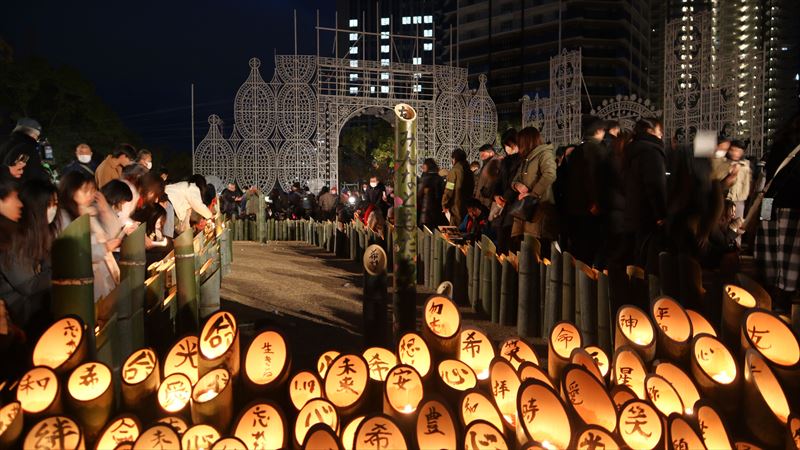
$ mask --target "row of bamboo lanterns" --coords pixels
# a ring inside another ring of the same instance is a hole
[[[14,398],[0,409],[0,447],[79,449],[151,448],[198,449],[336,448],[351,449],[438,448],[572,448],[589,449],[612,448],[800,448],[800,420],[797,416],[800,358],[798,339],[780,317],[765,309],[754,308],[747,290],[733,285],[727,289],[729,300],[749,306],[739,309],[739,338],[735,347],[721,342],[713,325],[667,296],[654,299],[648,312],[629,305],[617,310],[613,353],[595,346],[585,346],[579,329],[571,322],[560,322],[551,327],[546,365],[540,361],[533,347],[520,338],[510,338],[495,346],[482,330],[462,326],[458,307],[446,296],[432,296],[424,305],[422,333],[405,333],[393,350],[373,346],[359,353],[324,352],[313,369],[291,373],[291,352],[285,337],[276,330],[264,330],[252,340],[242,358],[238,325],[232,313],[220,310],[209,318],[199,335],[186,336],[175,343],[163,359],[148,347],[131,353],[117,375],[102,363],[87,360],[85,329],[78,317],[63,317],[45,332],[32,353],[33,366],[18,382],[3,387],[5,396]]]

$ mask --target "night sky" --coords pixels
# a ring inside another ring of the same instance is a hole
[[[5,3],[0,18],[0,35],[13,46],[16,59],[32,56],[44,57],[53,65],[67,64],[76,68],[95,85],[98,93],[148,148],[189,152],[191,147],[190,83],[195,83],[195,111],[196,139],[198,144],[208,129],[207,115],[216,113],[224,120],[226,137],[233,122],[233,101],[237,90],[249,74],[248,59],[254,56],[262,59],[261,74],[267,82],[272,78],[274,53],[293,54],[293,10],[297,9],[299,53],[316,54],[316,9],[320,10],[320,21],[323,26],[333,26],[336,0],[263,0],[207,1],[199,0],[125,1],[89,0],[77,2],[61,1],[28,2],[18,1]]]

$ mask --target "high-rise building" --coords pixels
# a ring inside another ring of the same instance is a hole
[[[784,125],[784,122],[800,112],[800,28],[797,21],[800,16],[800,0],[765,0],[764,5],[764,23],[765,89],[765,121],[767,144],[771,144],[774,132]]]

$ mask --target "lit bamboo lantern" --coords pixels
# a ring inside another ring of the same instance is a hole
[[[189,379],[192,385],[196,383],[199,378],[199,372],[198,367],[199,363],[198,348],[198,336],[190,335],[179,340],[169,351],[164,361],[163,372],[165,378],[176,373],[182,373]]]
[[[423,400],[419,408],[419,412],[417,416],[414,437],[415,448],[426,449],[453,449],[457,448],[458,438],[454,418],[452,413],[445,403],[432,397],[431,399]]]
[[[398,425],[403,429],[409,431],[413,429],[417,409],[424,395],[424,390],[421,378],[413,367],[406,365],[398,365],[389,372],[384,383],[383,402],[383,409],[384,413],[395,419]]]
[[[23,426],[23,417],[21,405],[19,401],[14,401],[0,408],[0,448],[5,449],[12,448],[19,438],[22,432]]]
[[[621,410],[622,406],[630,400],[634,400],[638,398],[634,392],[626,385],[615,385],[610,388],[609,394],[613,401],[617,410]]]
[[[509,446],[501,430],[489,423],[483,420],[478,420],[473,422],[465,429],[464,436],[464,446],[465,450],[508,450]]]
[[[173,373],[165,378],[158,388],[157,395],[159,407],[162,414],[171,415],[183,415],[187,410],[191,398],[192,390],[192,384],[189,378],[184,373]]]
[[[619,347],[615,352],[613,366],[613,383],[619,385],[624,385],[630,388],[636,395],[640,399],[646,399],[645,384],[645,377],[647,373],[644,363],[639,354],[632,348],[628,346]]]
[[[743,405],[747,412],[743,417],[750,432],[760,441],[771,447],[776,447],[784,442],[783,434],[789,420],[790,408],[786,396],[777,378],[769,366],[756,350],[748,349],[745,354],[744,375],[744,400]]]
[[[47,329],[38,340],[33,351],[33,365],[48,367],[52,369],[59,375],[66,373],[78,366],[86,356],[87,348],[84,323],[79,317],[70,315],[58,320]]]
[[[473,370],[466,364],[458,360],[449,359],[441,362],[438,366],[438,380],[439,388],[438,392],[446,397],[446,399],[452,403],[461,395],[459,394],[477,386],[477,379]]]
[[[266,330],[257,335],[251,343],[246,353],[244,366],[244,380],[251,392],[264,393],[274,391],[284,384],[288,377],[291,365],[291,355],[284,337],[275,330]]]
[[[611,432],[615,432],[616,422],[616,411],[615,406],[605,389],[602,383],[595,375],[581,366],[570,364],[564,370],[561,385],[562,396],[575,414],[587,425],[598,425]]]
[[[671,450],[681,450],[690,449],[705,450],[706,448],[701,436],[690,423],[677,413],[668,417],[667,423],[669,448]]]
[[[581,432],[577,435],[576,445],[578,449],[585,450],[591,449],[604,450],[618,450],[622,448],[622,446],[613,435],[603,428],[595,425],[590,425],[583,428]]]
[[[308,432],[302,447],[305,450],[342,450],[343,447],[337,435],[325,424],[320,423],[313,426]]]
[[[42,420],[35,424],[28,432],[25,438],[22,448],[31,449],[84,450],[86,445],[85,437],[81,428],[74,421],[67,417],[61,416],[54,416]]]
[[[679,394],[670,382],[666,379],[656,374],[648,374],[645,380],[645,385],[648,399],[666,418],[672,414],[684,414],[686,407],[683,403]]]
[[[480,382],[489,378],[489,368],[495,356],[491,341],[486,334],[478,330],[470,328],[462,329],[460,334],[458,359],[472,368]]]
[[[325,397],[337,408],[338,412],[344,416],[348,415],[357,409],[363,401],[369,378],[369,370],[366,362],[360,355],[348,354],[342,354],[332,362],[324,381]]]
[[[694,337],[692,343],[691,374],[704,396],[712,398],[727,412],[732,412],[736,408],[739,397],[739,377],[736,363],[731,354],[721,341],[709,335],[701,335]]]
[[[141,425],[135,415],[128,414],[124,414],[117,417],[108,423],[101,432],[95,444],[95,450],[114,450],[119,445],[125,443],[133,444],[138,437],[141,431]]]
[[[700,400],[700,395],[695,383],[684,371],[674,364],[667,362],[660,362],[655,365],[654,372],[670,382],[680,396],[684,409],[684,414],[689,415],[693,414],[694,405]]]
[[[608,376],[610,368],[609,360],[608,356],[605,351],[601,348],[597,346],[586,346],[585,349],[593,359],[601,374],[604,379]]]
[[[690,309],[686,309],[685,311],[691,323],[692,327],[692,338],[701,334],[708,334],[715,337],[717,336],[716,330],[708,321],[704,316],[696,311]]]
[[[191,411],[192,423],[197,424],[208,424],[219,430],[227,430],[232,418],[233,396],[233,389],[231,376],[225,368],[217,368],[203,375],[194,386],[192,392]]]
[[[344,428],[341,435],[341,439],[342,445],[345,450],[352,450],[354,446],[355,436],[357,429],[360,424],[367,416],[359,416],[349,422]]]
[[[763,356],[785,389],[787,397],[791,399],[795,408],[800,407],[800,345],[797,338],[790,327],[775,314],[764,310],[751,310],[746,314],[740,330],[742,350],[753,349]]]
[[[164,424],[169,426],[176,432],[178,436],[182,436],[188,428],[186,421],[182,417],[176,416],[168,416],[158,420],[158,423]]]
[[[736,274],[736,284],[743,288],[755,298],[757,308],[768,310],[772,310],[772,303],[770,294],[757,282],[743,273],[740,272]]]
[[[331,364],[340,354],[339,352],[334,350],[324,352],[318,359],[317,362],[317,371],[320,377],[320,378],[324,379]]]
[[[548,344],[548,373],[552,381],[560,379],[561,372],[564,366],[568,364],[573,349],[582,347],[582,337],[576,326],[572,322],[563,321],[557,323],[553,326]]]
[[[39,367],[35,367],[24,374],[21,378],[17,386],[16,399],[20,404],[25,416],[34,418],[61,413],[61,390],[59,381],[54,371],[47,367]]]
[[[376,415],[367,418],[358,425],[354,445],[354,450],[380,450],[391,449],[402,450],[407,449],[406,439],[397,424],[390,417],[383,415]]]
[[[507,339],[501,343],[498,349],[498,353],[505,359],[509,361],[516,371],[523,362],[530,362],[536,365],[539,365],[539,360],[533,348],[521,338],[517,337],[513,337]]]
[[[432,296],[425,302],[423,321],[422,334],[434,358],[439,361],[457,357],[459,349],[459,332],[461,328],[461,316],[457,307],[448,297],[438,296]]]
[[[744,441],[737,441],[735,444],[735,449],[738,450],[764,450],[763,448],[750,442]]]
[[[245,409],[238,418],[232,434],[243,442],[251,449],[277,449],[286,447],[288,443],[287,421],[279,407],[271,402],[258,401]]]
[[[626,402],[622,407],[618,416],[617,423],[618,432],[626,446],[633,450],[649,450],[654,449],[662,442],[663,428],[662,421],[657,411],[646,401],[637,399]]]
[[[129,356],[123,365],[121,372],[122,381],[121,386],[122,403],[125,408],[141,412],[145,412],[150,403],[150,398],[155,396],[160,382],[160,373],[158,360],[154,351],[149,348],[145,348],[136,351]]]
[[[289,396],[294,408],[298,411],[310,400],[316,398],[322,398],[322,382],[313,372],[307,371],[300,371],[290,380],[289,387]]]
[[[524,363],[519,366],[518,372],[521,384],[527,380],[531,379],[538,380],[546,384],[550,387],[555,390],[555,387],[550,379],[548,374],[540,367],[531,363]]]
[[[210,450],[214,443],[219,440],[220,436],[219,432],[211,426],[203,424],[191,426],[181,437],[181,444],[183,449],[204,450]]]
[[[521,382],[512,364],[503,358],[497,357],[492,362],[490,369],[490,385],[495,404],[500,412],[507,426],[512,429],[516,429],[517,419],[517,414],[516,399]]]
[[[372,347],[365,350],[362,355],[367,362],[369,369],[369,375],[371,380],[380,382],[385,381],[389,371],[397,365],[397,357],[390,350],[380,347]]]
[[[472,423],[478,420],[483,420],[491,424],[501,431],[505,429],[504,422],[500,412],[492,401],[478,389],[472,389],[465,393],[460,402],[459,417],[462,428],[466,428]]]
[[[722,318],[721,337],[725,343],[733,348],[738,344],[742,320],[748,310],[755,308],[757,304],[754,296],[745,289],[739,286],[731,284],[725,284],[722,290]]]
[[[164,424],[156,424],[143,431],[137,439],[133,447],[134,450],[150,450],[154,449],[165,450],[181,450],[181,443],[180,438],[173,428]]]
[[[638,307],[631,305],[624,305],[618,309],[616,316],[616,322],[614,346],[615,350],[625,345],[627,345],[634,349],[641,357],[644,362],[648,363],[654,359],[656,350],[656,339],[654,327],[648,315]]]
[[[219,440],[214,444],[211,450],[249,450],[247,446],[239,439],[234,437],[227,437]]]
[[[695,415],[700,426],[702,432],[701,436],[707,449],[731,450],[733,446],[723,420],[712,406],[703,400],[695,406]]]
[[[572,436],[570,421],[563,403],[556,392],[545,384],[535,380],[529,380],[522,383],[518,397],[519,426],[517,428],[517,437],[520,444],[533,440],[541,443],[543,447],[552,447],[562,449],[569,448]]]
[[[653,300],[651,304],[651,313],[657,328],[657,353],[662,356],[673,361],[685,362],[688,358],[690,343],[692,336],[692,323],[683,307],[671,297],[663,296]]]
[[[199,340],[199,376],[202,377],[213,369],[224,367],[234,379],[238,376],[240,361],[239,334],[238,324],[233,314],[227,311],[218,311],[209,317],[202,330]]]
[[[575,364],[581,366],[591,373],[601,384],[605,385],[605,380],[594,358],[588,352],[588,351],[582,348],[575,348],[572,352],[570,359],[571,364]]]
[[[786,449],[800,450],[800,417],[793,415],[790,417],[787,431],[786,436]]]
[[[98,362],[88,362],[77,367],[70,376],[67,383],[67,390],[68,394],[67,401],[75,417],[82,427],[88,441],[93,441],[110,417],[114,404],[114,392],[111,371],[106,365]]]
[[[432,363],[431,355],[426,342],[419,334],[412,332],[408,332],[402,336],[398,344],[397,354],[400,363],[409,365],[415,368],[422,378],[425,379],[429,376]]]

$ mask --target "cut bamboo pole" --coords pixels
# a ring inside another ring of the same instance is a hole
[[[574,322],[576,314],[575,301],[575,258],[569,253],[564,251],[562,259],[562,286],[561,309],[561,320]]]

